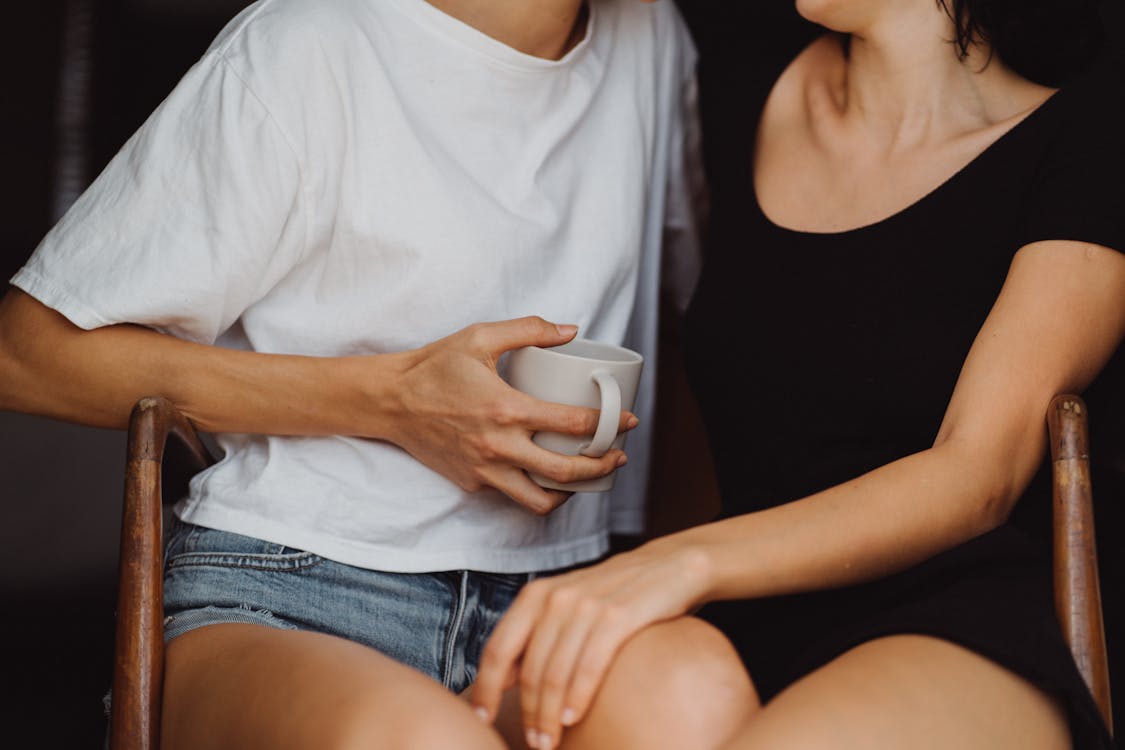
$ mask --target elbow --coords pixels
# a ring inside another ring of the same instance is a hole
[[[1030,460],[1030,453],[1021,446],[1020,450],[1004,451],[996,443],[992,449],[950,441],[940,448],[954,453],[954,459],[951,465],[956,466],[963,482],[962,509],[965,537],[970,538],[992,531],[1007,522],[1037,467],[1039,460]]]
[[[983,460],[980,466],[983,477],[981,499],[977,505],[976,514],[981,533],[986,533],[1008,522],[1017,505],[1022,499],[1038,470],[1042,467],[1046,443],[1046,430],[1038,425],[1029,425],[1023,434],[1023,439],[1012,443],[1010,449],[993,451],[990,455],[982,451]]]
[[[63,341],[59,334],[63,327],[56,321],[64,319],[21,290],[12,287],[0,299],[0,411],[14,411],[39,414],[47,387],[47,365],[66,360],[60,353]]]
[[[975,536],[986,533],[993,530],[1007,522],[1019,498],[1019,493],[1014,482],[996,481],[983,492],[980,499],[975,503],[973,518]]]
[[[16,406],[16,396],[19,390],[20,372],[18,357],[19,349],[16,345],[18,332],[17,327],[10,312],[12,292],[0,299],[0,411],[13,411]]]

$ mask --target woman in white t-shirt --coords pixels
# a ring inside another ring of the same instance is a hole
[[[0,304],[0,407],[106,427],[121,427],[139,396],[163,394],[220,442],[226,457],[194,480],[169,539],[165,591],[167,659],[163,727],[165,748],[497,747],[501,740],[455,694],[468,689],[491,627],[527,580],[603,556],[609,530],[639,531],[644,493],[654,367],[645,376],[635,414],[623,414],[621,427],[634,430],[616,494],[566,496],[536,487],[526,470],[564,481],[602,476],[624,464],[620,450],[598,459],[553,455],[529,441],[536,430],[591,434],[597,413],[533,400],[507,387],[495,369],[506,350],[564,343],[577,333],[654,354],[661,251],[690,282],[695,250],[691,140],[694,50],[671,2],[465,0],[260,0],[238,16],[37,250]],[[597,706],[566,740],[573,747],[705,747],[736,724],[749,688],[718,631],[689,620],[649,631],[623,652]]]

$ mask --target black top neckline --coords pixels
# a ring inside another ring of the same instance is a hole
[[[840,231],[824,232],[794,229],[777,223],[768,216],[761,207],[756,184],[756,165],[755,154],[758,135],[765,106],[777,83],[792,63],[813,44],[820,40],[819,36],[802,48],[786,65],[768,87],[753,130],[753,145],[750,155],[749,181],[748,192],[752,206],[759,219],[773,231],[797,237],[818,238],[849,237],[882,228],[912,214],[962,179],[965,174],[972,171],[1005,143],[1009,141],[1031,121],[1038,118],[1067,89],[1058,89],[1026,115],[948,177],[915,201],[878,220]]]

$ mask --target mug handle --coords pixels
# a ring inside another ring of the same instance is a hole
[[[617,428],[620,420],[621,406],[621,396],[619,384],[610,372],[603,370],[597,370],[591,374],[592,381],[598,386],[601,398],[601,405],[598,425],[592,441],[580,448],[580,455],[597,458],[603,456],[609,449],[617,436]]]

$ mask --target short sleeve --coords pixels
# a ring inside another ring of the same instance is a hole
[[[1125,252],[1125,91],[1125,74],[1112,66],[1105,66],[1058,93],[1060,114],[1058,127],[1030,186],[1021,217],[1020,246],[1044,240],[1068,240],[1101,245]]]
[[[267,293],[299,261],[306,243],[306,209],[302,195],[300,160],[271,112],[216,50],[197,63],[44,240],[11,282],[85,329],[126,322],[144,325],[193,341],[212,344],[248,307]]]

